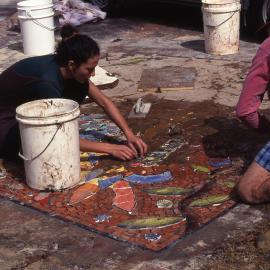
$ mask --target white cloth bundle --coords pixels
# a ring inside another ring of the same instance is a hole
[[[100,10],[101,9],[97,6],[89,3],[84,3],[83,1],[79,0],[56,0],[58,1],[54,1],[54,8],[56,12],[60,15],[59,21],[60,25],[65,25],[63,24],[69,23],[75,26],[77,26],[90,21],[94,21],[100,19],[105,19],[106,15],[106,13]]]

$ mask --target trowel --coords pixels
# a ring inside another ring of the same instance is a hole
[[[145,118],[149,112],[152,104],[150,103],[146,103],[142,101],[142,98],[139,98],[135,104],[133,105],[132,109],[129,114],[128,117],[129,118]]]

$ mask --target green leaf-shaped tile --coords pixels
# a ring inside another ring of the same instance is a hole
[[[206,173],[210,173],[210,169],[204,166],[193,164],[191,166],[194,171],[197,172]]]
[[[125,221],[117,225],[118,227],[130,229],[144,229],[159,228],[171,225],[176,224],[184,220],[184,218],[182,217],[147,217],[149,218],[144,218],[140,219]]]
[[[230,199],[230,196],[228,195],[212,195],[214,196],[210,196],[203,198],[195,200],[192,202],[191,202],[189,206],[192,207],[199,207],[206,206],[210,205],[217,204],[224,202]]]
[[[170,196],[183,195],[191,192],[192,190],[191,188],[187,188],[173,187],[166,187],[162,188],[158,188],[150,189],[143,190],[146,192],[151,195],[155,195]]]

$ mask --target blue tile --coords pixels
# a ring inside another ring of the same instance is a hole
[[[148,233],[150,234],[145,234],[145,239],[151,241],[157,241],[161,239],[161,235],[157,233]]]
[[[130,182],[134,183],[145,184],[160,183],[168,181],[172,179],[172,176],[169,170],[161,174],[155,175],[149,175],[143,176],[145,175],[139,175],[135,174],[125,177],[124,179]]]
[[[97,155],[90,154],[88,158],[88,161],[92,163],[93,164],[97,164],[99,160],[99,156],[95,156]]]
[[[101,215],[97,215],[94,219],[96,223],[102,223],[100,222],[110,221],[108,220],[112,217],[107,215],[107,214],[99,214]]]
[[[211,167],[220,168],[227,166],[231,166],[232,164],[232,160],[231,162],[230,158],[227,158],[227,159],[217,162],[213,161],[209,161],[208,163]]]
[[[96,178],[104,173],[104,171],[101,167],[100,169],[97,169],[93,171],[87,175],[85,177],[85,182],[88,182],[95,178]]]
[[[123,176],[121,175],[117,175],[112,177],[111,177],[104,180],[100,180],[98,181],[100,189],[104,189],[112,185],[123,178]]]

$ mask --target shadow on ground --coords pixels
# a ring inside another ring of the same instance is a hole
[[[246,127],[237,119],[222,117],[212,117],[205,120],[205,125],[209,126],[215,129],[216,131],[215,133],[207,135],[202,140],[205,148],[206,154],[210,157],[229,157],[233,158],[237,157],[244,161],[244,165],[243,170],[245,170],[261,147],[266,144],[269,139],[267,135],[259,134]]]
[[[205,53],[205,49],[204,40],[191,40],[193,41],[189,41],[181,43],[181,47],[182,46],[185,48],[190,49],[201,52]]]

